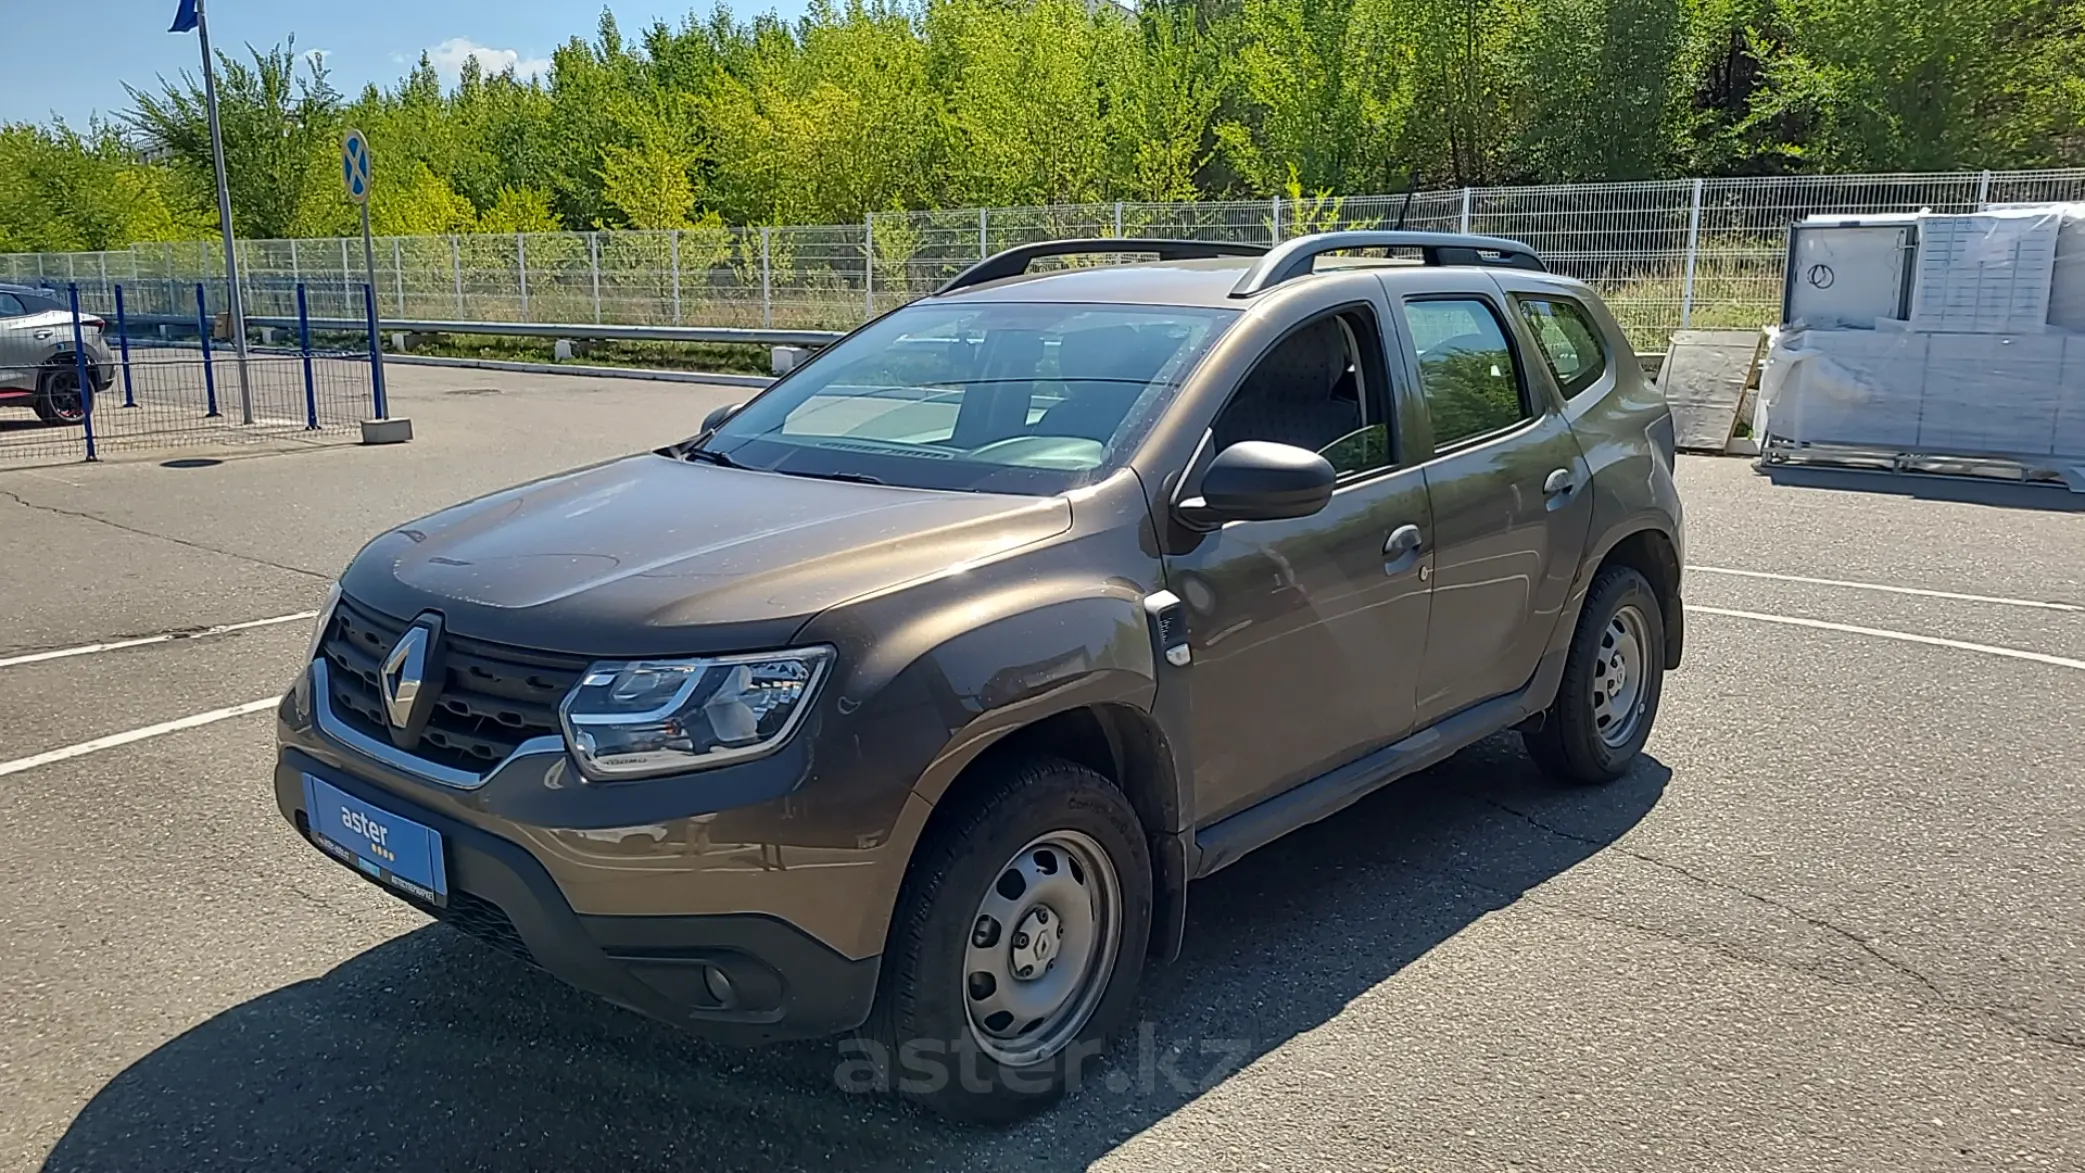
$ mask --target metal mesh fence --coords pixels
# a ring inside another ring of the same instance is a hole
[[[879,213],[851,225],[387,238],[374,241],[374,285],[385,319],[691,325],[843,329],[928,292],[977,258],[1016,244],[1052,238],[1173,237],[1272,242],[1317,230],[1394,226],[1497,234],[1529,242],[1556,269],[1599,288],[1640,346],[1660,349],[1677,327],[1761,326],[1778,314],[1787,226],[1812,214],[1967,210],[1998,203],[2085,199],[2085,168],[2046,171],[1688,180],[1437,191],[1416,194],[1162,204],[1126,203]],[[103,287],[124,282],[139,313],[189,314],[197,282],[207,284],[213,305],[223,300],[223,263],[215,242],[190,241],[111,252],[0,255],[0,281]],[[365,273],[361,240],[242,241],[241,262],[249,316],[291,316],[296,286],[305,285],[313,317],[359,318]]]
[[[67,463],[127,452],[229,447],[269,440],[335,442],[352,434],[373,411],[373,372],[367,332],[313,336],[308,352],[294,336],[285,345],[253,347],[242,364],[230,344],[213,337],[223,285],[203,286],[203,312],[195,314],[196,284],[166,294],[158,281],[139,286],[115,282],[78,286],[82,314],[102,318],[107,359],[89,355],[86,395],[77,394],[79,364],[67,356],[34,373],[30,396],[0,400],[0,467]],[[160,314],[135,306],[187,302],[188,314]],[[359,317],[362,290],[352,290]],[[116,312],[119,289],[124,313]]]

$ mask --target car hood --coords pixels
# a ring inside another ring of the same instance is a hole
[[[840,482],[720,467],[651,454],[571,472],[467,502],[389,531],[366,546],[342,578],[349,598],[402,620],[438,610],[450,632],[503,644],[593,656],[656,656],[783,646],[820,611],[1061,533],[1071,524],[1070,506],[1063,499],[946,492]]]

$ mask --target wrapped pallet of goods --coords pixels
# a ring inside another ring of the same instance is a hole
[[[2029,476],[2050,475],[2085,486],[2085,203],[1996,208],[1972,213],[1901,215],[1805,222],[1792,229],[1784,320],[1773,336],[1761,378],[1763,448],[1770,460],[1834,449],[1888,456],[1899,467],[1925,460],[2002,460]]]

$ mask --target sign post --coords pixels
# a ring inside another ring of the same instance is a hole
[[[347,197],[359,207],[365,266],[365,301],[373,383],[375,418],[362,423],[363,443],[393,443],[411,439],[411,421],[390,419],[388,410],[380,329],[375,296],[376,284],[374,254],[368,202],[372,185],[373,159],[366,138],[358,129],[349,129],[343,138],[341,159],[344,186]]]
[[[209,38],[207,17],[203,0],[181,0],[170,32],[198,32],[205,87],[206,106],[226,273],[229,327],[237,360],[242,424],[254,423],[250,384],[244,310],[218,104],[213,55]]]

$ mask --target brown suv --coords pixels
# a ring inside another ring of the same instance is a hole
[[[388,531],[357,555],[319,624],[308,666],[280,709],[279,806],[310,842],[426,911],[615,1003],[703,1033],[749,1041],[840,1032],[883,1083],[956,1117],[1001,1120],[1051,1101],[1127,1015],[1145,962],[1177,954],[1190,882],[1488,735],[1511,728],[1561,781],[1596,784],[1622,774],[1643,746],[1682,644],[1681,525],[1669,414],[1601,300],[1512,240],[1363,231],[1305,237],[1274,247],[1135,240],[1031,245],[984,260],[935,294],[869,323],[684,443],[513,488]],[[1154,262],[1030,269],[1033,260],[1149,256]]]

